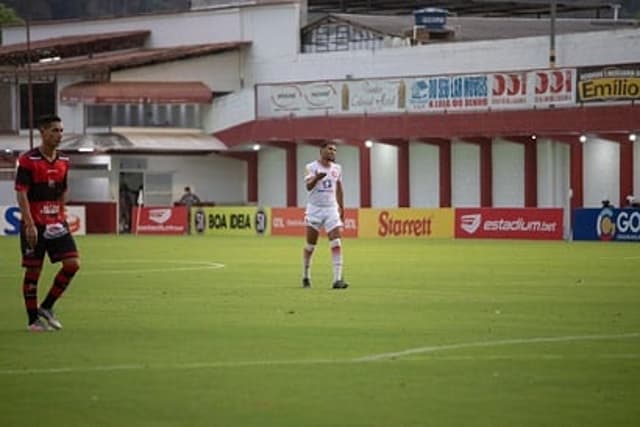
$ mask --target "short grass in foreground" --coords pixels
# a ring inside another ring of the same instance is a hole
[[[0,238],[0,425],[5,426],[381,426],[632,426],[640,423],[640,244],[493,241],[345,240],[345,269],[349,290],[332,291],[327,241],[320,242],[314,258],[312,289],[300,289],[302,239],[264,238],[91,236],[77,239],[82,252],[82,269],[57,309],[65,329],[56,333],[32,334],[26,332],[16,238]],[[55,270],[48,266],[39,287],[42,297]]]

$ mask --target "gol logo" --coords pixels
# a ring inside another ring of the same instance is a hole
[[[460,216],[461,222],[461,228],[469,234],[474,234],[477,230],[481,224],[482,220],[481,214],[468,214]]]
[[[608,241],[613,239],[615,235],[616,231],[616,226],[614,217],[614,213],[611,209],[605,208],[600,213],[597,218],[597,233],[600,240]]]

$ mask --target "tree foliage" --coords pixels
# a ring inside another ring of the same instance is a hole
[[[20,24],[24,21],[17,15],[13,9],[7,7],[0,2],[0,29],[5,25],[14,24]],[[2,33],[0,30],[0,45],[2,44]]]
[[[16,14],[14,10],[0,3],[0,26],[3,26],[7,24],[18,24],[23,23],[23,20]]]

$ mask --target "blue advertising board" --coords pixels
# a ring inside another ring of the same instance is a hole
[[[0,205],[0,236],[7,235],[15,235],[19,234],[20,230],[20,209],[16,206],[6,206]]]
[[[587,208],[574,210],[573,225],[573,240],[579,240],[621,241],[634,242],[640,242],[640,209]]]

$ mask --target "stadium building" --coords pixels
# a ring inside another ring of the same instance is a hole
[[[619,207],[640,190],[640,142],[634,138],[640,127],[640,29],[637,21],[618,19],[598,2],[598,19],[557,18],[552,31],[549,17],[500,17],[456,16],[442,9],[422,9],[408,15],[371,15],[314,10],[305,2],[284,0],[240,2],[191,2],[190,10],[122,17],[32,23],[28,50],[23,25],[3,28],[0,58],[0,144],[3,166],[0,184],[0,205],[13,203],[13,166],[16,156],[32,144],[29,134],[28,82],[32,82],[35,115],[55,112],[63,118],[66,136],[61,149],[73,155],[70,200],[87,208],[89,232],[121,231],[123,191],[144,187],[146,205],[168,206],[178,199],[184,185],[192,185],[202,199],[216,205],[303,206],[305,197],[301,174],[303,165],[316,157],[319,143],[335,141],[344,171],[346,206],[355,208],[520,207],[599,207],[604,198]]]

